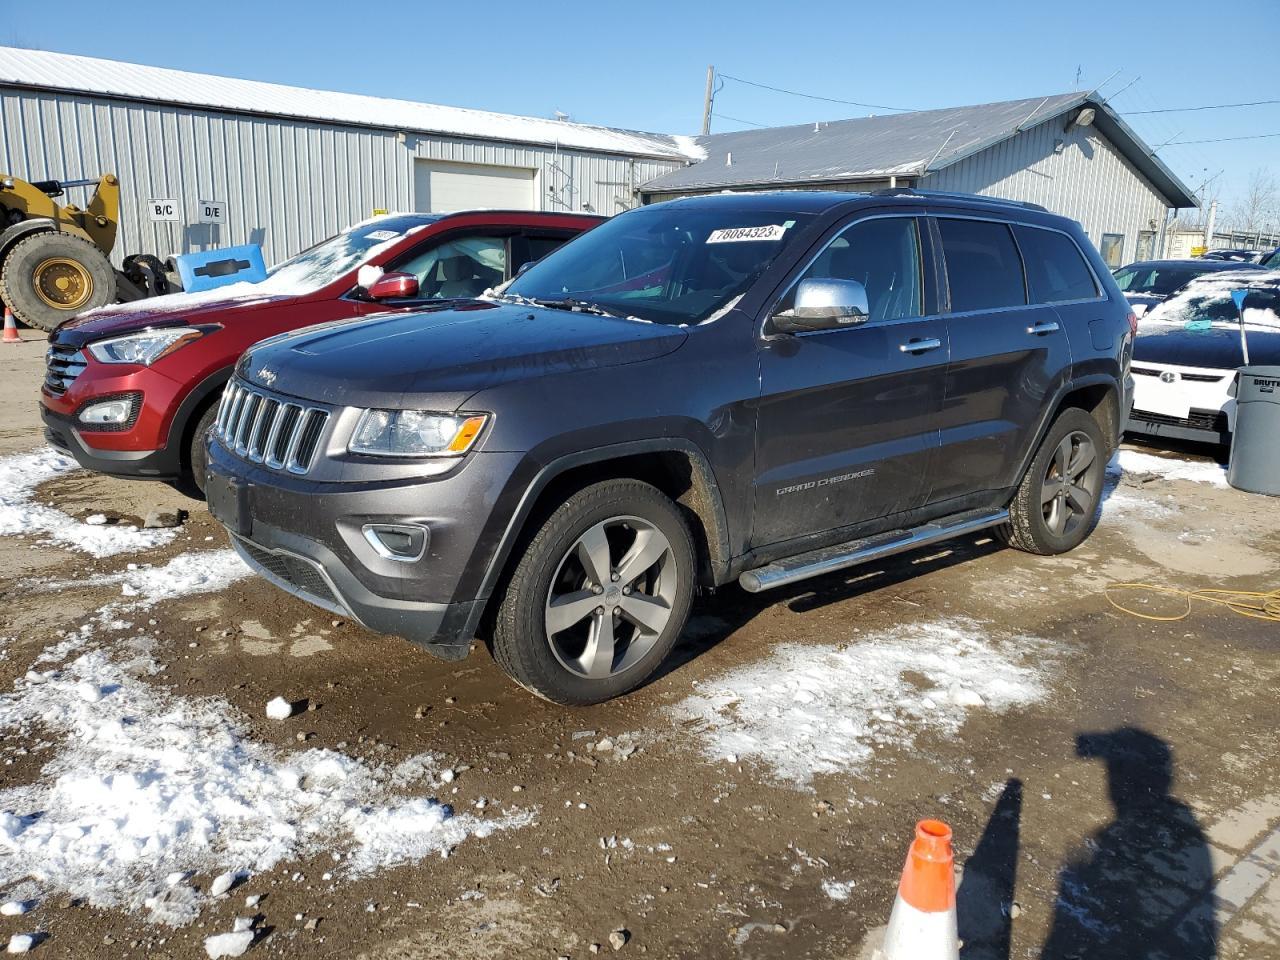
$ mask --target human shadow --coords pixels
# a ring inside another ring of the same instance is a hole
[[[1011,778],[1006,783],[974,852],[964,863],[962,878],[956,897],[958,934],[962,942],[960,960],[1007,960],[1011,955],[1011,927],[1019,847],[1023,786],[1019,779]]]
[[[1212,960],[1217,957],[1217,931],[1212,904],[1213,872],[1206,838],[1192,810],[1170,794],[1174,770],[1172,749],[1163,740],[1144,730],[1128,726],[1107,732],[1080,734],[1076,741],[1077,756],[1106,763],[1110,798],[1114,808],[1114,819],[1086,841],[1085,848],[1061,869],[1053,920],[1040,960],[1152,960],[1175,957],[1179,960]]]

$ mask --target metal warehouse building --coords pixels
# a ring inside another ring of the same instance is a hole
[[[894,186],[981,194],[1037,203],[1079,221],[1111,266],[1162,254],[1170,212],[1197,205],[1192,193],[1106,104],[1087,93],[1068,93],[1048,97],[704,136],[695,141],[708,154],[703,161],[659,176],[641,187],[647,202],[721,190],[814,189],[867,190]]]
[[[245,242],[261,243],[268,263],[280,260],[379,211],[445,211],[477,207],[587,211],[611,214],[638,204],[638,186],[702,154],[687,138],[241,80],[41,51],[0,47],[0,170],[30,180],[87,178],[114,171],[122,182],[121,231],[113,259],[132,252],[176,253]],[[154,219],[152,200],[169,200],[159,212],[177,219]],[[205,213],[202,201],[211,201],[220,221]],[[86,202],[70,194],[64,202]]]

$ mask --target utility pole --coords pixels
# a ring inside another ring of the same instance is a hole
[[[1211,203],[1207,217],[1204,236],[1204,246],[1208,249],[1212,249],[1213,245],[1213,239],[1215,228],[1218,202],[1215,198]]]
[[[709,135],[710,131],[714,78],[715,75],[714,66],[708,66],[704,99],[704,107],[701,132],[703,136]]]

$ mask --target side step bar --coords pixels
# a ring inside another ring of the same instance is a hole
[[[950,516],[910,529],[892,531],[779,560],[741,574],[739,584],[749,592],[755,593],[839,570],[1002,524],[1009,519],[1008,510],[970,511]]]

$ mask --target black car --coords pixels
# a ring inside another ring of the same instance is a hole
[[[1245,363],[1244,347],[1247,342],[1250,365],[1280,365],[1280,270],[1238,269],[1201,276],[1141,318],[1132,366],[1135,382],[1134,403],[1126,429],[1129,433],[1221,444],[1229,443],[1234,428],[1235,406],[1233,391],[1237,369]],[[1231,292],[1245,290],[1242,319]]]
[[[652,675],[682,632],[695,591],[739,583],[748,591],[764,590],[990,527],[1016,548],[1047,555],[1074,549],[1093,529],[1107,462],[1128,412],[1134,315],[1078,224],[1032,205],[899,189],[871,195],[806,192],[717,195],[646,206],[620,215],[541,260],[498,295],[426,312],[332,323],[265,341],[243,356],[208,441],[208,500],[245,560],[280,587],[378,630],[416,640],[444,658],[462,657],[479,634],[511,677],[535,693],[561,703],[585,704],[622,694]]]
[[[1237,249],[1217,249],[1207,251],[1200,255],[1202,259],[1225,261],[1233,261],[1239,263],[1258,263],[1263,257],[1263,252],[1246,248]]]
[[[1218,271],[1248,269],[1251,265],[1229,260],[1197,258],[1138,261],[1116,269],[1113,275],[1120,289],[1139,315],[1165,299],[1197,277]]]

